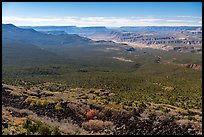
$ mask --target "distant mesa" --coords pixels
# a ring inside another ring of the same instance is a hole
[[[2,24],[2,26],[10,28],[8,27],[17,27],[12,24]]]

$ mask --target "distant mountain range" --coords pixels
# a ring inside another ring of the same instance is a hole
[[[72,33],[76,34],[81,33],[106,33],[104,32],[109,33],[112,31],[126,31],[131,32],[146,31],[144,32],[153,31],[170,31],[187,30],[192,30],[201,29],[202,31],[202,27],[200,26],[125,26],[112,28],[108,28],[104,26],[94,27],[85,27],[67,26],[18,26],[21,28],[32,28],[38,31],[64,31],[69,34],[73,34]]]
[[[84,44],[88,44],[93,41],[87,38],[81,37],[75,34],[67,34],[55,35],[43,33],[30,28],[25,29],[17,27],[11,24],[3,24],[2,27],[2,37],[3,41],[11,41],[27,43],[36,45],[43,48],[50,47],[56,47],[67,45],[77,45],[81,44],[86,45]]]
[[[35,29],[31,28],[19,28],[12,24],[2,24],[2,46],[3,60],[3,64],[14,64],[31,63],[37,62],[46,63],[50,61],[52,62],[53,61],[58,63],[63,62],[65,57],[69,57],[69,55],[76,56],[85,53],[89,54],[92,53],[92,49],[94,49],[92,45],[100,45],[100,47],[107,46],[112,46],[117,43],[115,43],[111,41],[94,41],[88,38],[79,36],[80,35],[74,34],[68,34],[64,31],[59,30],[41,31],[36,31]],[[89,28],[85,28],[85,30],[89,30]]]
[[[97,27],[90,27],[62,26],[20,26],[18,27],[25,28],[30,28],[43,32],[50,34],[52,34],[50,32],[54,33],[55,34],[65,34],[63,33],[72,34],[76,34],[80,36],[89,38],[93,40],[112,40],[116,42],[123,42],[140,43],[149,45],[152,44],[175,44],[180,43],[187,44],[189,43],[200,44],[201,42],[200,36],[197,37],[200,39],[194,39],[196,33],[198,35],[202,34],[202,26],[125,26],[112,28],[108,28],[103,26]],[[180,40],[184,38],[184,37],[188,37],[190,41],[186,40]]]
[[[55,49],[54,50],[68,46],[79,46],[77,45],[84,46],[93,43],[93,41],[87,38],[81,37],[75,34],[64,34],[56,35],[39,32],[31,28],[24,29],[22,28],[17,27],[12,24],[2,24],[2,47],[3,61],[3,65],[8,64],[19,64],[17,65],[25,64],[30,64],[43,63],[43,64],[52,62],[59,63],[64,61],[64,58],[53,52],[48,51],[51,49]]]
[[[64,60],[63,58],[54,53],[47,50],[44,50],[44,47],[56,47],[62,45],[61,40],[63,40],[66,42],[63,44],[70,44],[73,40],[75,43],[79,43],[83,41],[86,42],[90,41],[90,40],[82,38],[77,35],[67,35],[69,34],[58,36],[52,35],[39,32],[38,32],[33,29],[25,29],[19,28],[11,24],[3,24],[2,27],[2,49],[3,65],[8,64],[19,64],[17,65],[26,64],[31,64],[35,63],[40,62],[44,64],[50,62],[48,61],[55,62],[59,63]]]
[[[49,60],[60,62],[65,57],[69,58],[71,55],[73,59],[78,55],[84,55],[96,53],[99,55],[101,51],[106,51],[106,48],[115,47],[119,47],[126,51],[124,48],[129,48],[133,47],[136,48],[138,44],[152,45],[156,45],[163,44],[172,45],[172,47],[164,46],[170,49],[180,50],[185,49],[185,51],[202,51],[202,27],[193,26],[169,27],[163,26],[137,27],[133,27],[107,28],[102,26],[100,27],[87,27],[65,26],[42,26],[38,27],[26,26],[17,27],[12,24],[2,24],[2,42],[3,64],[12,63],[10,64],[19,62],[18,64],[25,61],[31,62],[36,61],[40,61],[45,63]],[[127,44],[132,43],[136,45],[136,46],[129,46]],[[189,45],[185,47],[181,44]]]
[[[69,34],[81,34],[85,33],[83,34],[96,33],[105,33],[109,31],[112,31],[107,28],[103,26],[99,27],[84,27],[68,26],[19,26],[19,28],[25,28],[23,29],[27,28],[25,29],[31,28],[36,30],[37,31],[63,31]]]
[[[202,44],[200,36],[202,33],[202,27],[198,26],[149,26],[145,27],[129,26],[125,26],[117,28],[111,29],[113,28],[107,28],[103,26],[95,27],[87,27],[65,26],[21,26],[17,27],[11,24],[3,24],[2,27],[3,31],[2,35],[3,41],[13,41],[33,44],[38,46],[42,48],[51,47],[61,47],[71,45],[89,45],[95,43],[93,40],[104,40],[109,41],[113,40],[119,42],[126,42],[141,43],[149,45],[150,44],[169,44],[173,43],[178,44],[176,43],[191,44]]]

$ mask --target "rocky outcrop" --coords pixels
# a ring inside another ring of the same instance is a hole
[[[81,103],[65,101],[62,100],[58,102],[51,102],[44,106],[35,105],[31,105],[24,100],[28,97],[20,94],[18,95],[11,94],[11,90],[15,90],[16,89],[5,88],[2,84],[2,104],[5,106],[9,106],[20,109],[28,109],[40,116],[45,116],[56,119],[59,121],[66,119],[71,118],[72,122],[82,127],[85,123],[85,126],[89,127],[96,126],[92,124],[97,122],[98,124],[102,123],[102,128],[104,123],[103,121],[110,121],[113,128],[109,129],[104,129],[105,134],[120,135],[193,135],[197,132],[189,125],[181,125],[177,124],[174,118],[169,116],[165,116],[165,119],[155,115],[149,115],[148,118],[141,117],[140,114],[144,112],[145,108],[141,108],[140,110],[132,110],[134,111],[112,109],[108,107],[101,107],[101,105],[98,106],[94,104],[91,105],[91,109],[95,109],[94,111],[94,115],[90,118],[95,120],[91,123],[87,123],[88,118],[87,120],[86,113],[87,110],[90,110],[88,103]],[[100,91],[107,96],[109,95],[109,92],[106,92],[103,90]],[[56,109],[56,105],[60,102],[60,109]],[[15,116],[21,116],[25,114],[21,114],[15,113]]]
[[[119,41],[120,42],[127,42],[140,43],[149,45],[166,44],[184,44],[188,45],[197,44],[202,44],[202,40],[191,40],[183,39],[179,39],[175,37],[167,36],[161,36],[153,35],[149,36],[149,35],[140,34],[132,32],[112,32],[111,35],[113,35],[115,40]]]
[[[151,115],[145,120],[141,120],[136,117],[132,117],[128,119],[123,117],[121,118],[126,119],[122,121],[117,125],[116,130],[113,134],[118,135],[171,135],[195,135],[195,131],[192,129],[190,125],[178,125],[173,118],[166,117],[166,118],[162,120],[153,115]]]
[[[186,66],[187,68],[191,68],[197,70],[201,69],[201,65],[197,64],[187,64]]]

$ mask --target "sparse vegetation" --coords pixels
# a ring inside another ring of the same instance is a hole
[[[202,71],[199,69],[193,69],[182,64],[199,64],[194,66],[202,66],[202,54],[184,53],[151,49],[139,49],[135,48],[133,52],[129,46],[118,44],[111,44],[83,45],[83,43],[73,45],[63,45],[62,49],[57,47],[41,49],[33,45],[27,45],[23,43],[12,43],[4,43],[3,50],[2,83],[14,86],[10,91],[2,86],[3,103],[6,107],[10,106],[21,110],[25,109],[30,111],[35,112],[37,116],[42,116],[50,118],[53,122],[59,122],[60,127],[53,127],[49,122],[45,123],[41,121],[35,120],[29,118],[25,120],[26,114],[11,111],[4,113],[3,120],[10,126],[2,128],[2,134],[7,135],[17,134],[20,135],[59,135],[67,128],[62,127],[60,122],[65,119],[75,127],[65,134],[81,134],[85,131],[105,132],[105,129],[111,129],[116,126],[114,134],[132,134],[136,133],[141,134],[149,134],[147,133],[157,134],[161,133],[166,134],[174,133],[175,134],[194,134],[190,127],[182,128],[176,125],[174,120],[186,120],[189,122],[201,122],[202,94]],[[173,118],[162,120],[156,118],[161,115],[169,116],[173,114]],[[115,48],[117,45],[118,51],[110,50],[110,52],[104,52],[108,48]],[[162,123],[161,125],[154,124],[155,121]],[[148,117],[149,112],[156,114]],[[153,129],[155,125],[160,131]]]
[[[87,130],[94,131],[99,131],[105,128],[111,128],[113,125],[114,124],[110,121],[95,120],[89,120],[88,122],[84,122],[82,125],[83,128]]]
[[[27,134],[32,135],[36,134],[43,135],[61,135],[60,130],[59,132],[59,128],[55,127],[51,127],[44,123],[40,121],[34,121],[28,118],[24,124],[23,122],[23,129],[24,127],[27,131]]]

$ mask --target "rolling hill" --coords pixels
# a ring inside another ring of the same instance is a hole
[[[55,35],[42,33],[34,30],[35,29],[25,29],[19,28],[11,24],[3,24],[2,27],[2,37],[3,41],[9,41],[7,42],[13,41],[25,43],[33,44],[43,48],[50,47],[57,47],[65,45],[76,45],[82,44],[84,45],[88,44],[92,42],[90,39],[81,37],[75,34],[72,35],[70,34]]]

